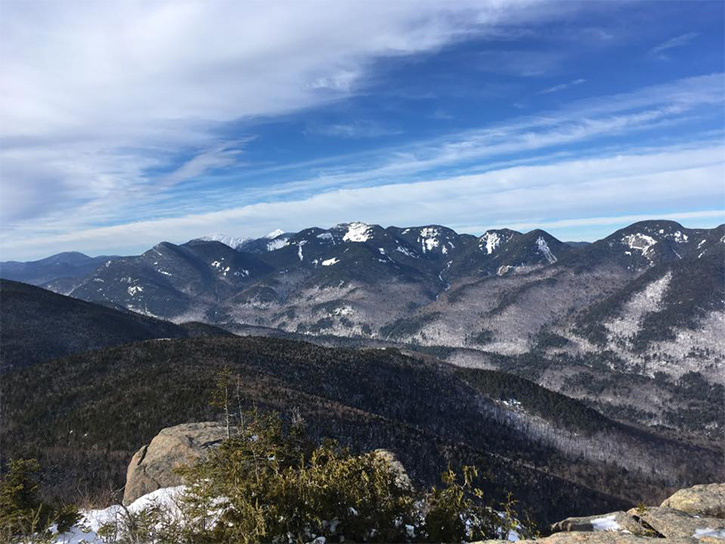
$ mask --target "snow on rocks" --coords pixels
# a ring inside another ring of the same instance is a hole
[[[616,516],[617,515],[613,514],[608,516],[592,519],[591,522],[594,531],[616,531],[622,529],[621,525],[616,521]]]
[[[348,223],[346,232],[343,237],[343,241],[350,242],[366,242],[371,238],[372,230],[370,226],[365,223],[359,222]]]
[[[541,236],[539,236],[536,241],[537,249],[544,257],[548,261],[550,265],[554,263],[558,260],[549,247],[545,239]]]
[[[397,251],[409,257],[413,258],[417,258],[417,255],[413,252],[406,248],[399,245],[396,247],[396,251]]]
[[[251,239],[249,238],[235,237],[223,234],[213,234],[205,236],[195,239],[201,241],[216,241],[224,244],[234,249],[238,249],[245,243]]]
[[[479,248],[483,251],[488,255],[492,254],[503,242],[502,237],[498,233],[490,231],[486,231],[479,239]]]
[[[439,234],[439,230],[434,227],[425,227],[420,230],[420,240],[423,253],[432,251],[440,245]]]
[[[650,283],[642,290],[638,292],[625,304],[619,317],[605,324],[612,337],[627,338],[633,337],[639,332],[642,320],[646,314],[658,311],[661,307],[665,295],[669,286],[672,276],[671,272],[667,272],[663,277]]]
[[[279,237],[267,243],[266,247],[268,251],[273,251],[279,249],[288,245],[288,237]]]
[[[322,266],[331,266],[336,264],[341,261],[335,257],[333,257],[333,258],[325,260],[324,259],[321,263]]]
[[[143,287],[141,286],[131,286],[127,288],[127,291],[130,296],[134,296],[138,293],[143,291]]]
[[[640,251],[642,255],[646,256],[651,249],[658,241],[647,235],[640,233],[636,233],[623,236],[622,243],[632,249]]]
[[[305,240],[303,240],[298,243],[298,257],[301,262],[304,261],[303,251],[302,247],[308,242]]]
[[[264,236],[264,238],[271,239],[275,239],[284,234],[285,232],[280,229],[276,229]]]

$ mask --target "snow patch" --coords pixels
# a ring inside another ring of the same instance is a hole
[[[706,528],[702,529],[697,529],[693,535],[693,538],[700,539],[708,537],[710,538],[725,539],[725,529],[719,529]]]
[[[134,296],[138,293],[143,291],[143,287],[141,286],[128,286],[127,291],[130,296]]]
[[[288,245],[288,237],[279,237],[267,243],[267,251],[273,251],[279,249]]]
[[[308,242],[305,240],[298,242],[298,256],[300,261],[304,261],[302,246],[306,244]]]
[[[246,242],[250,240],[250,238],[233,237],[228,235],[222,234],[213,234],[205,236],[195,239],[198,241],[216,241],[224,244],[234,249],[238,249]]]
[[[438,247],[440,245],[439,236],[439,232],[437,228],[431,227],[425,227],[420,230],[420,237],[421,245],[423,253],[431,251]]]
[[[396,249],[396,251],[397,251],[409,257],[413,258],[417,258],[417,255],[413,252],[399,245],[398,245]]]
[[[99,537],[98,533],[105,524],[122,524],[127,514],[121,505],[113,505],[104,509],[81,511],[81,521],[67,532],[55,535],[52,542],[56,544],[101,544],[108,541]],[[161,488],[139,498],[127,507],[128,511],[132,514],[137,514],[151,508],[160,508],[173,520],[183,521],[178,504],[182,494],[185,490],[186,486]]]
[[[617,531],[621,530],[621,526],[619,524],[615,519],[615,514],[591,520],[591,523],[594,531]]]
[[[347,231],[343,237],[343,241],[350,242],[366,242],[371,238],[372,230],[370,226],[361,222],[355,222],[347,225]]]
[[[642,320],[646,314],[658,311],[669,286],[673,274],[669,272],[662,277],[648,284],[645,288],[633,295],[629,301],[625,304],[619,317],[605,324],[611,335],[621,338],[630,338],[636,335],[639,331]]]
[[[479,248],[483,251],[488,255],[492,254],[502,243],[503,241],[500,235],[496,232],[492,232],[486,231],[479,239]]]
[[[336,264],[341,261],[335,257],[333,257],[333,258],[325,260],[321,262],[322,266],[331,266]]]
[[[271,239],[275,239],[280,236],[284,234],[284,231],[280,229],[276,229],[264,236],[264,238]]]
[[[622,243],[633,249],[640,251],[645,257],[650,250],[657,242],[654,238],[640,233],[625,235],[622,239]]]
[[[540,253],[545,257],[549,264],[553,264],[557,261],[556,257],[550,249],[545,239],[541,235],[536,241],[537,248]]]

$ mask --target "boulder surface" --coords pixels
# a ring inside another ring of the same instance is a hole
[[[223,425],[215,422],[201,422],[184,424],[163,429],[149,444],[142,447],[134,455],[128,468],[123,500],[123,505],[128,505],[140,497],[161,488],[177,486],[182,483],[181,479],[174,471],[175,467],[192,464],[205,455],[212,448],[226,438],[226,431]]]
[[[725,483],[716,483],[714,484],[697,485],[690,488],[679,490],[661,504],[661,507],[673,508],[694,515],[722,518],[725,518]]]
[[[679,491],[663,502],[661,507],[643,507],[633,508],[626,512],[615,512],[587,517],[569,518],[553,524],[550,528],[552,535],[541,539],[529,541],[520,541],[542,544],[655,544],[725,544],[725,484],[696,485]],[[485,541],[492,544],[500,541]]]

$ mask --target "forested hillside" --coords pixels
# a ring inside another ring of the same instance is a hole
[[[432,484],[446,465],[477,464],[489,477],[488,488],[493,494],[511,490],[543,520],[603,507],[618,507],[663,494],[670,487],[719,478],[721,452],[665,439],[612,422],[571,399],[542,391],[533,383],[479,370],[457,371],[454,367],[407,357],[394,350],[350,350],[326,348],[299,342],[252,337],[149,341],[72,356],[9,373],[4,380],[2,436],[5,456],[37,456],[50,471],[49,478],[57,493],[97,493],[121,487],[130,455],[163,427],[189,421],[206,420],[216,415],[209,402],[218,371],[228,366],[238,378],[240,404],[288,413],[298,407],[315,437],[332,436],[360,451],[384,447],[395,451],[416,480]]]
[[[204,324],[190,324],[178,325],[125,310],[122,306],[117,309],[78,300],[19,282],[0,280],[0,301],[2,308],[0,315],[0,369],[25,366],[75,353],[152,338],[182,338],[207,335],[229,335],[226,331]]]

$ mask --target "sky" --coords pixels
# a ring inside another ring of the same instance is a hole
[[[725,1],[691,1],[407,0],[258,2],[1,0],[0,5],[0,260],[30,260],[73,249],[91,255],[140,253],[163,240],[179,243],[214,232],[245,238],[354,221],[401,226],[440,224],[477,235],[490,228],[543,229],[563,240],[595,240],[633,222],[649,218],[673,219],[688,227],[713,227],[725,221]]]

